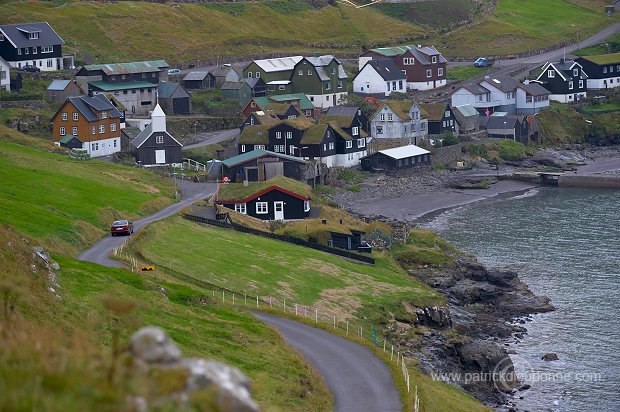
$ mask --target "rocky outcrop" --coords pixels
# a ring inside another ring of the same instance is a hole
[[[218,362],[203,359],[189,358],[182,358],[180,350],[161,328],[154,327],[145,327],[136,332],[131,338],[127,353],[138,370],[144,372],[146,376],[171,374],[175,376],[175,386],[166,388],[155,400],[151,399],[151,403],[157,403],[170,398],[185,404],[196,391],[204,391],[212,396],[213,409],[218,410],[236,412],[258,412],[258,407],[251,397],[251,388],[250,381],[237,369]],[[148,410],[149,405],[146,399],[142,397],[136,397],[130,400],[132,407],[142,410]]]
[[[560,359],[556,353],[545,353],[547,354],[543,355],[541,359],[548,362],[551,361],[556,361]]]
[[[444,307],[439,307],[435,306],[431,307],[420,308],[416,309],[417,323],[420,324],[437,328],[441,328],[450,327],[452,324],[450,313],[448,308]]]

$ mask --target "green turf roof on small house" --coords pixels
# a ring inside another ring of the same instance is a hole
[[[320,144],[323,140],[326,131],[328,127],[328,124],[317,124],[305,130],[301,140],[301,144]]]
[[[282,176],[277,176],[266,181],[260,182],[249,182],[247,186],[242,183],[238,183],[220,184],[217,195],[217,204],[236,203],[244,203],[250,200],[255,196],[270,190],[272,188],[279,188],[302,197],[306,199],[310,199],[312,190],[310,186],[302,182]]]
[[[256,125],[249,127],[245,127],[243,131],[240,136],[239,143],[244,144],[261,144],[265,145],[269,144],[269,129],[275,124],[269,123],[265,124]]]
[[[427,104],[420,104],[419,107],[426,113],[429,120],[433,120],[435,121],[442,120],[444,116],[447,107],[447,103],[429,103]]]
[[[583,56],[583,58],[592,62],[600,65],[620,63],[620,52],[616,53],[598,55],[588,56]]]

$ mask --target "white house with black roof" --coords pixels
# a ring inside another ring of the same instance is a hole
[[[558,62],[547,62],[542,68],[542,73],[533,81],[540,84],[551,93],[548,99],[564,103],[569,103],[576,102],[586,97],[587,83],[588,76],[581,65],[577,62],[569,60],[561,60]]]
[[[37,67],[42,71],[63,70],[62,47],[64,41],[47,22],[35,22],[29,23],[8,24],[0,25],[0,56],[8,62],[12,67],[20,68],[26,65],[33,65]]]
[[[135,139],[131,143],[131,150],[137,163],[143,166],[151,167],[156,166],[168,166],[179,167],[182,163],[182,144],[166,131],[166,115],[158,103],[155,108],[151,114],[151,123],[145,127]]]
[[[587,81],[587,89],[594,90],[606,89],[620,87],[620,53],[613,53],[601,55],[585,56],[577,58],[576,62],[581,65],[588,76]]]
[[[353,91],[359,93],[384,96],[388,96],[393,92],[406,93],[407,79],[405,73],[402,72],[394,61],[390,59],[374,59],[368,61],[360,71],[353,79]]]
[[[11,67],[8,62],[1,57],[0,58],[0,90],[3,90],[10,91],[10,71]]]

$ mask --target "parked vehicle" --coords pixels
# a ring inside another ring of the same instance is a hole
[[[181,74],[181,70],[179,69],[169,69],[168,71],[168,75],[179,75]]]
[[[119,221],[114,221],[111,227],[111,236],[115,236],[119,234],[131,235],[134,231],[133,222],[131,222],[127,220],[117,220]]]
[[[495,60],[494,58],[490,58],[480,57],[474,62],[474,66],[477,67],[488,67],[492,66],[495,62]]]
[[[20,70],[18,71],[27,72],[40,72],[40,68],[35,65],[27,64],[18,69]]]

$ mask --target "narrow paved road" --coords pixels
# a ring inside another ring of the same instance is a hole
[[[214,144],[233,139],[240,136],[240,128],[232,129],[209,132],[199,133],[194,137],[193,143],[183,146],[182,150],[188,150],[211,144]]]
[[[183,192],[183,199],[179,202],[169,206],[152,215],[134,222],[134,233],[140,230],[149,223],[166,218],[175,214],[195,201],[205,198],[216,192],[217,184],[199,184],[181,181],[179,184]],[[114,248],[124,243],[128,237],[113,237],[109,235],[101,240],[89,249],[78,255],[78,259],[95,263],[110,267],[127,267],[124,263],[111,259],[110,256]]]
[[[402,403],[398,392],[395,387],[390,371],[383,361],[366,348],[342,337],[284,318],[272,315],[254,312],[255,316],[278,329],[289,344],[301,352],[317,369],[334,395],[335,404],[334,408],[335,412],[402,412]]]

